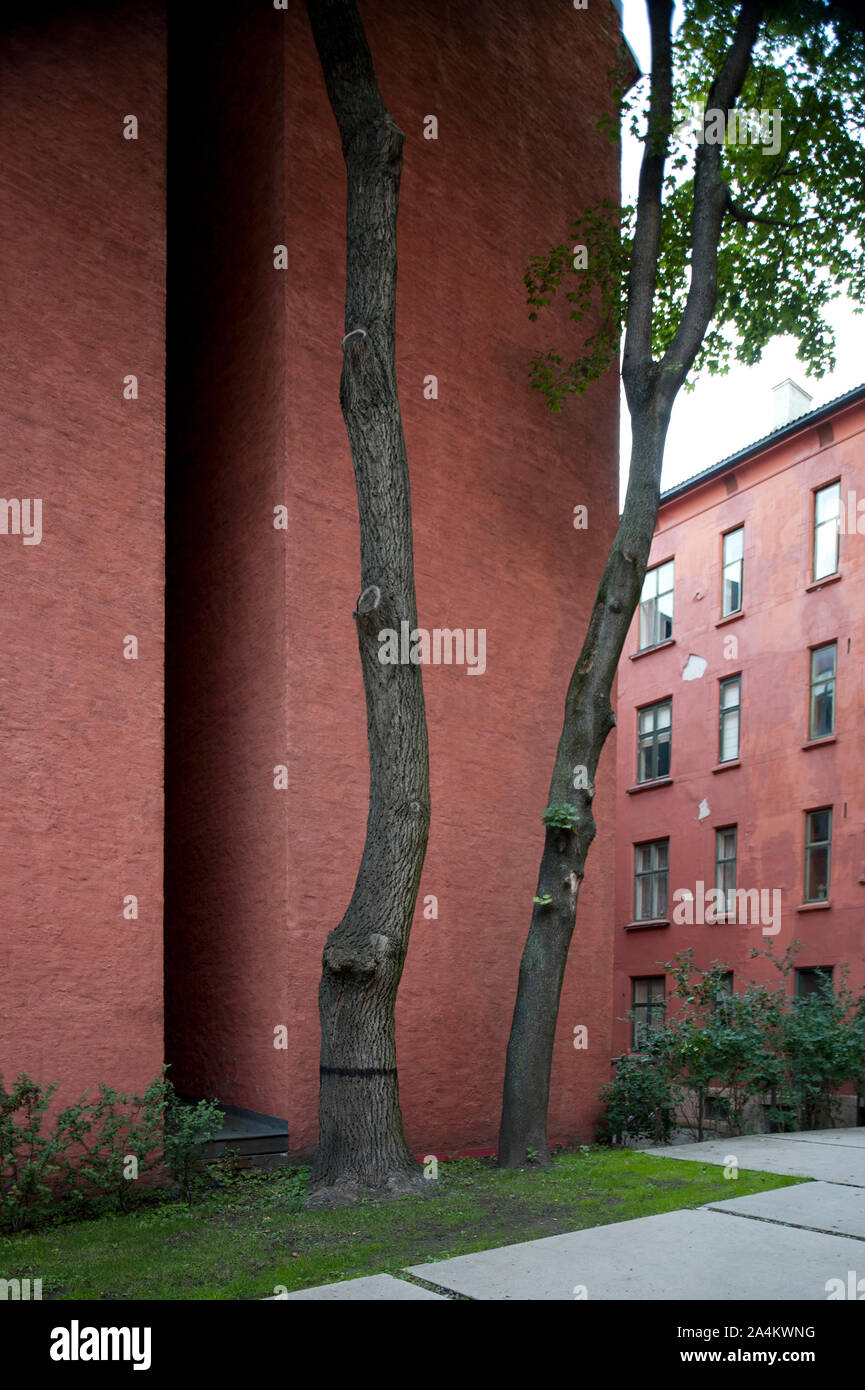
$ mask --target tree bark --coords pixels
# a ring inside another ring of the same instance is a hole
[[[717,301],[717,253],[722,221],[729,208],[729,191],[721,178],[719,146],[703,143],[697,152],[691,239],[691,283],[674,339],[660,363],[652,355],[653,307],[657,283],[664,173],[672,124],[672,57],[671,28],[673,0],[648,0],[653,59],[648,124],[639,181],[636,227],[629,274],[622,376],[633,427],[629,482],[623,514],[596,595],[587,634],[568,689],[563,726],[550,785],[549,805],[570,805],[576,813],[572,830],[547,825],[538,879],[537,897],[523,954],[507,1055],[499,1145],[499,1165],[508,1168],[526,1163],[531,1150],[541,1164],[549,1163],[547,1120],[552,1056],[564,971],[576,921],[579,890],[596,827],[592,812],[595,775],[604,743],[615,722],[610,696],[621,653],[640,595],[657,518],[665,443],[673,402],[699,350]],[[742,0],[732,41],[710,92],[707,109],[733,107],[741,90],[760,23],[761,7],[757,0]],[[588,786],[575,787],[577,767]]]
[[[552,1053],[565,966],[575,925],[580,884],[596,827],[592,811],[597,766],[604,743],[615,722],[610,699],[612,682],[640,591],[657,518],[660,473],[669,412],[646,411],[634,419],[629,498],[600,583],[584,645],[569,684],[563,728],[550,785],[549,804],[570,803],[578,812],[575,831],[547,826],[536,897],[552,901],[535,904],[520,967],[517,994],[508,1048],[498,1154],[501,1167],[520,1166],[532,1150],[541,1164],[548,1163],[547,1120]],[[573,788],[577,767],[585,768],[587,788]]]
[[[397,391],[395,362],[396,226],[404,137],[382,102],[364,32],[353,0],[308,0],[308,11],[331,105],[339,128],[347,174],[345,336],[340,400],[352,454],[359,507],[362,591],[354,613],[366,699],[370,771],[369,810],[363,854],[349,907],[324,947],[319,995],[321,1054],[318,1143],[311,1183],[311,1204],[320,1205],[355,1200],[365,1193],[401,1192],[422,1186],[422,1173],[404,1136],[397,1081],[394,1012],[426,850],[430,818],[428,744],[421,670],[417,664],[385,665],[379,659],[379,631],[417,625],[409,477]]]

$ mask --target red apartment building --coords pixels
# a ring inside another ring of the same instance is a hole
[[[627,1051],[633,1040],[629,1011],[649,1026],[661,1016],[669,986],[663,963],[690,946],[700,967],[724,960],[737,981],[778,981],[770,961],[748,959],[752,945],[779,955],[796,939],[802,940],[792,989],[811,990],[821,975],[849,962],[853,987],[862,984],[865,949],[865,768],[859,746],[865,700],[865,391],[861,386],[819,409],[790,420],[756,443],[664,493],[641,602],[623,654],[618,680],[617,833],[614,1056]],[[758,890],[733,920],[711,920],[709,893],[715,890]],[[800,400],[804,394],[787,382],[782,391]]]
[[[364,838],[368,778],[364,700],[352,613],[360,585],[355,486],[338,396],[343,331],[345,168],[302,0],[218,0],[201,13],[148,0],[9,5],[0,21],[3,276],[3,492],[0,812],[4,859],[0,1073],[60,1080],[59,1103],[101,1083],[141,1091],[166,1057],[179,1090],[278,1121],[296,1152],[315,1143],[319,1053],[317,993],[322,947],[349,900]],[[508,1030],[543,836],[541,823],[566,687],[617,518],[618,382],[613,372],[559,419],[527,387],[527,361],[568,323],[529,324],[522,276],[529,257],[556,243],[580,207],[619,195],[619,153],[596,126],[622,46],[619,13],[609,0],[579,10],[559,0],[358,0],[385,101],[407,136],[399,218],[398,373],[412,485],[420,625],[486,631],[486,671],[431,664],[424,674],[431,749],[432,831],[397,1016],[401,1094],[409,1140],[423,1152],[495,1144]],[[553,1078],[551,1137],[589,1139],[610,1050],[614,764],[612,745],[599,774],[601,820],[564,991]],[[574,504],[589,502],[591,529],[573,529]],[[573,1024],[585,1024],[596,1047],[575,1051]],[[35,543],[34,498],[42,503],[40,542]]]

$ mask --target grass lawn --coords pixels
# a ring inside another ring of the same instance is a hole
[[[408,1265],[701,1204],[792,1184],[800,1179],[743,1170],[735,1181],[725,1180],[720,1166],[652,1157],[640,1151],[589,1148],[556,1156],[552,1169],[498,1170],[492,1160],[467,1159],[441,1164],[437,1190],[384,1203],[366,1203],[340,1211],[306,1211],[302,1205],[306,1170],[243,1174],[190,1205],[163,1203],[138,1210],[0,1239],[0,1277],[42,1278],[44,1299],[234,1299],[266,1297],[281,1285],[291,1290],[361,1275],[395,1271]]]

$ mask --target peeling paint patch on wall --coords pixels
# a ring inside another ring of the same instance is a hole
[[[706,660],[694,654],[690,654],[682,672],[682,679],[686,681],[700,679],[703,675],[707,666]]]

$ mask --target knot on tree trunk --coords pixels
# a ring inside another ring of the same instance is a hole
[[[367,328],[359,327],[348,332],[342,339],[341,345],[344,351],[346,345],[353,343],[360,342],[367,338]]]
[[[363,941],[342,942],[336,941],[326,944],[323,954],[323,963],[332,973],[360,977],[371,977],[394,953],[394,943],[385,933],[372,933]]]
[[[360,595],[357,601],[357,607],[356,611],[357,615],[365,614],[377,608],[381,602],[381,590],[377,585],[373,585],[366,588]]]
[[[323,966],[333,974],[367,977],[373,975],[379,966],[380,960],[372,950],[363,950],[355,946],[342,946],[336,944],[324,946],[323,959]]]

